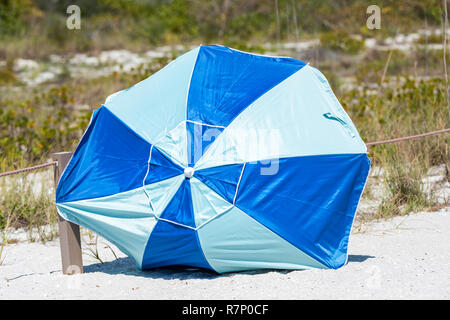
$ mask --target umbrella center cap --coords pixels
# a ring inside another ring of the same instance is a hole
[[[184,173],[185,177],[189,179],[190,178],[193,176],[195,171],[194,168],[190,167],[186,167],[184,170]]]

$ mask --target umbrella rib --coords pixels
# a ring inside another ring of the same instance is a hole
[[[225,129],[226,128],[225,126],[213,125],[209,124],[196,121],[190,120],[183,120],[186,122],[190,122],[196,124],[202,125],[203,126],[216,127]]]
[[[235,204],[239,187],[240,183],[242,179],[243,174],[246,164],[246,162],[244,162],[239,179],[237,184],[235,193],[234,197],[233,202],[230,207],[229,207],[222,212],[218,214],[217,214],[204,222],[197,227],[191,229],[197,230],[199,229],[208,223],[220,216],[232,209],[232,208],[236,206]]]
[[[142,184],[143,184],[143,190],[148,199],[148,202],[152,210],[152,214],[157,220],[161,220],[170,223],[180,226],[195,230],[199,229],[197,228],[196,228],[169,220],[159,217],[155,214],[155,209],[150,196],[146,190],[145,187],[145,181],[149,173],[152,153],[153,147],[154,145],[152,144],[150,149],[149,156],[147,164],[147,171],[145,176],[144,176]]]
[[[197,230],[199,229],[211,221],[215,219],[221,215],[229,211],[230,210],[234,207],[236,206],[232,205],[230,206],[222,212],[218,214],[217,214],[214,216],[205,221],[201,224],[194,229]]]
[[[153,212],[151,213],[156,217],[157,217],[154,211],[155,211],[155,209],[150,196],[147,192],[145,188],[145,181],[147,178],[150,170],[152,154],[153,147],[158,143],[164,138],[164,136],[160,138],[155,142],[156,143],[151,144],[149,155],[147,163],[147,170],[142,182],[142,184],[143,190],[148,199],[149,203],[150,206]],[[167,135],[166,131],[165,130],[165,135]],[[179,125],[178,123],[177,127]],[[184,121],[180,122],[181,123]]]
[[[153,212],[152,213],[154,217],[158,220],[160,220],[177,225],[182,226],[187,228],[196,230],[197,229],[183,224],[182,224],[169,220],[159,217],[155,214],[155,209],[150,196],[146,190],[145,187],[145,181],[148,175],[150,168],[150,164],[153,147],[155,145],[151,145],[150,151],[149,154],[148,165],[146,174],[143,180],[143,190],[147,197],[148,198],[148,202]]]
[[[155,213],[155,208],[149,194],[145,188],[145,181],[148,176],[150,169],[150,165],[154,144],[152,144],[150,148],[149,155],[147,163],[147,170],[142,182],[143,190],[145,194],[148,199],[148,202],[152,210],[152,215],[158,220],[160,220],[180,226],[188,228],[196,231],[205,225],[219,216],[227,212],[235,206],[236,199],[240,184],[246,164],[246,162],[244,162],[236,188],[234,197],[233,202],[230,207],[225,210],[219,214],[212,217],[197,227],[193,227],[179,223],[174,221],[159,217]],[[226,127],[220,126],[197,122],[192,120],[185,120],[181,122],[189,122],[207,126],[224,128]],[[159,142],[160,138],[157,142]]]
[[[233,206],[235,205],[238,192],[240,183],[242,178],[243,174],[246,164],[246,162],[244,162],[244,164],[242,168],[240,176],[237,184],[235,193],[233,201]]]
[[[149,194],[147,192],[145,188],[145,181],[149,173],[150,168],[150,164],[153,147],[153,144],[152,144],[150,149],[149,156],[147,164],[147,171],[144,177],[142,182],[143,188],[143,190],[147,197],[149,202],[149,204],[153,212],[152,212],[155,217],[156,215],[154,212],[155,210]]]
[[[197,230],[198,228],[193,227],[179,223],[178,223],[174,221],[159,217],[154,216],[158,219],[156,220],[160,220],[170,223],[180,226],[188,228],[193,230]]]

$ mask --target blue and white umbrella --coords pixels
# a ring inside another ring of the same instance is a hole
[[[63,218],[94,231],[110,241],[135,260],[140,269],[173,265],[194,266],[222,272],[266,268],[289,269],[322,268],[338,268],[346,263],[349,235],[357,207],[370,167],[366,147],[352,122],[337,100],[324,76],[316,69],[296,59],[255,55],[221,46],[200,46],[186,53],[155,74],[130,88],[111,95],[102,107],[94,111],[90,124],[60,180],[56,196],[58,212]]]

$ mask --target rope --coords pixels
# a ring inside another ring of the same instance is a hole
[[[428,136],[440,134],[448,132],[450,132],[450,128],[446,128],[448,129],[437,130],[439,131],[434,131],[416,135],[398,138],[373,142],[366,143],[367,146],[371,146],[383,144],[394,143],[405,141],[409,140],[423,137]]]
[[[370,142],[366,143],[367,146],[372,146],[391,143],[395,143],[410,140],[428,136],[440,134],[450,132],[450,128],[439,130],[416,135],[398,138],[393,139]],[[17,174],[31,171],[41,169],[46,167],[55,166],[57,165],[57,161],[53,161],[47,163],[34,166],[26,168],[16,170],[2,173],[0,173],[0,177],[2,177]],[[150,158],[151,156],[151,149],[150,151]],[[148,175],[148,169],[147,172]],[[242,176],[242,171],[241,174]],[[144,180],[145,182],[145,177]]]
[[[7,172],[1,173],[0,172],[0,177],[12,175],[21,173],[35,170],[43,168],[57,165],[57,161],[53,161],[48,163],[38,165],[31,167],[25,168]]]

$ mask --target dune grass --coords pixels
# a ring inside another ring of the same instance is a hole
[[[3,245],[14,238],[10,234],[13,228],[23,228],[27,233],[27,240],[31,242],[39,241],[44,243],[53,239],[57,234],[57,216],[56,209],[54,205],[54,195],[53,180],[42,178],[38,184],[32,179],[36,176],[26,176],[22,174],[18,176],[0,179],[0,230]]]

